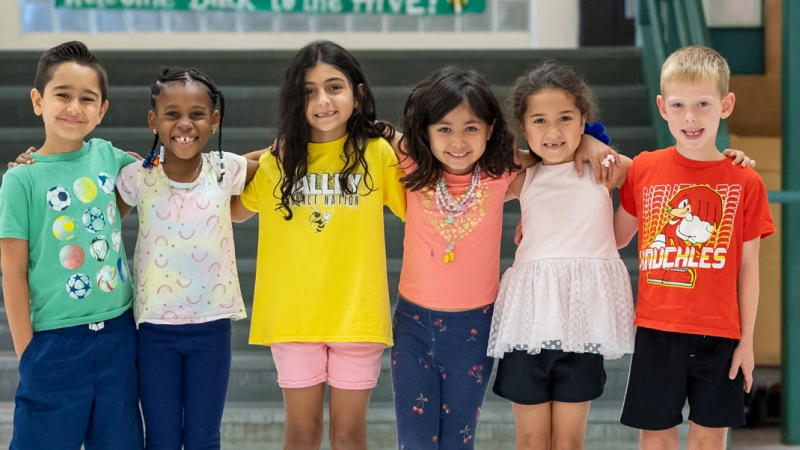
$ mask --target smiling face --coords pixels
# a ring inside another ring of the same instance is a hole
[[[357,105],[354,91],[346,75],[333,66],[322,62],[320,62],[306,72],[304,82],[306,93],[306,118],[311,128],[311,142],[319,143],[330,142],[341,138],[346,134],[348,121]]]
[[[177,81],[164,84],[160,93],[156,98],[156,108],[148,113],[148,122],[151,129],[157,130],[160,139],[166,151],[178,158],[185,160],[191,159],[203,149],[209,139],[211,132],[219,127],[219,112],[213,109],[208,89],[204,84],[192,81]]]
[[[466,101],[446,114],[439,122],[428,125],[427,130],[431,150],[435,158],[442,163],[444,171],[451,174],[461,175],[470,173],[486,149],[487,142],[491,136],[493,124],[488,124],[476,116]]]
[[[531,150],[542,159],[543,165],[558,164],[572,161],[581,139],[583,133],[586,117],[582,115],[571,96],[561,89],[545,89],[529,96],[527,100],[527,108],[523,117],[522,127],[524,136]]]
[[[709,81],[704,83],[669,82],[665,83],[662,95],[657,96],[657,103],[661,115],[667,122],[671,133],[676,139],[678,151],[692,159],[719,159],[720,155],[717,150],[715,142],[720,121],[728,117],[732,112],[735,99],[733,92],[721,97],[714,83]]]
[[[94,69],[72,62],[66,62],[56,68],[51,79],[40,93],[35,87],[30,93],[35,113],[43,118],[46,135],[46,140],[39,153],[57,153],[77,150],[82,146],[83,140],[101,121],[108,107],[108,102],[101,99],[101,90],[98,76]]]

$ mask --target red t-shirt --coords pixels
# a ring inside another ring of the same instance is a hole
[[[635,325],[664,331],[715,336],[737,339],[741,337],[737,287],[743,243],[758,238],[765,238],[775,231],[763,182],[755,170],[732,166],[728,158],[718,161],[696,161],[685,158],[674,147],[643,153],[634,158],[625,183],[620,192],[621,207],[638,219],[639,285]]]

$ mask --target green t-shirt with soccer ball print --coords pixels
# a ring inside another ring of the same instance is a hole
[[[31,318],[34,331],[57,329],[107,320],[119,316],[132,306],[133,295],[120,227],[120,219],[115,196],[115,180],[121,168],[137,160],[101,139],[92,139],[75,152],[52,155],[33,155],[35,164],[17,166],[5,172],[0,185],[0,238],[27,239],[29,247],[29,263],[28,278],[30,290]]]

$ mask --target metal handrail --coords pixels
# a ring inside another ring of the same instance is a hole
[[[643,71],[650,98],[653,99],[660,94],[660,77],[661,67],[669,54],[681,47],[693,45],[711,46],[709,34],[701,0],[638,0],[638,12],[636,20],[637,45],[642,49]],[[670,133],[666,122],[661,119],[655,101],[651,101],[651,112],[656,139],[659,149],[674,145],[675,139]],[[730,140],[726,122],[722,119],[715,143],[720,150],[728,148]]]

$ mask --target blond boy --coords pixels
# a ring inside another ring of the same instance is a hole
[[[751,390],[753,365],[753,332],[759,293],[758,256],[760,240],[775,232],[764,185],[756,171],[733,167],[714,145],[720,122],[732,113],[736,97],[728,89],[730,73],[727,63],[714,49],[697,46],[679,49],[668,58],[661,70],[661,94],[657,98],[658,109],[676,140],[676,146],[641,154],[634,158],[620,195],[621,205],[615,217],[615,231],[619,245],[624,247],[638,230],[639,267],[640,275],[636,316],[637,334],[621,422],[641,430],[641,449],[679,449],[678,425],[683,421],[682,410],[688,398],[690,427],[688,449],[724,449],[728,427],[744,425],[743,391]]]

